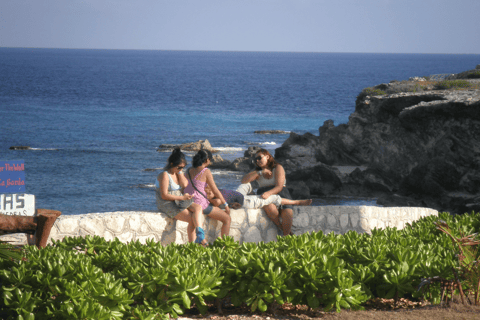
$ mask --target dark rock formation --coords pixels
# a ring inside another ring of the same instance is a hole
[[[255,164],[255,159],[256,154],[261,148],[257,146],[252,146],[247,149],[244,153],[244,157],[241,157],[236,159],[232,162],[231,162],[229,167],[228,168],[228,169],[236,171],[249,172],[255,169],[256,165]]]
[[[215,169],[229,169],[231,165],[231,162],[227,160],[225,160],[219,155],[214,155],[211,163],[210,168]]]
[[[471,82],[464,90],[436,90],[437,85],[418,81],[394,82],[365,89],[357,98],[355,112],[350,115],[348,123],[335,126],[330,119],[319,129],[319,136],[309,134],[299,135],[292,133],[282,146],[275,151],[275,159],[284,165],[289,183],[295,181],[304,181],[312,195],[350,195],[379,197],[378,203],[385,205],[420,205],[462,214],[462,210],[477,208],[480,203],[480,83],[476,80],[461,80]],[[355,170],[347,174],[336,171],[335,166],[363,166],[367,170]]]
[[[162,152],[168,151],[172,151],[175,147],[179,147],[183,151],[191,151],[195,152],[203,149],[211,151],[213,153],[218,152],[218,150],[215,150],[211,145],[207,139],[205,140],[200,140],[196,142],[185,143],[183,144],[178,145],[172,144],[162,144],[158,147],[157,151]]]
[[[13,150],[28,150],[33,149],[29,146],[12,146],[8,149]]]

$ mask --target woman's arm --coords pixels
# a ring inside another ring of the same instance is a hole
[[[178,183],[182,189],[185,189],[188,185],[188,181],[184,174],[183,175],[183,171],[180,171],[180,172],[176,174],[179,183]]]
[[[268,191],[262,194],[262,199],[267,199],[270,195],[277,194],[282,190],[284,185],[285,179],[285,172],[283,167],[279,164],[278,164],[275,169],[275,187]]]
[[[208,168],[206,171],[206,181],[208,185],[214,194],[215,196],[215,198],[220,199],[222,204],[226,203],[226,202],[223,196],[219,190],[218,189],[214,181],[213,176],[210,170]],[[229,215],[229,208],[227,205],[225,208],[225,210]]]
[[[258,179],[260,176],[257,171],[253,171],[247,174],[242,177],[241,183],[244,184],[251,182]]]
[[[168,176],[166,172],[162,172],[157,178],[159,182],[160,186],[160,193],[163,200],[171,201],[178,200],[187,200],[192,198],[192,195],[175,196],[168,193],[169,180]]]

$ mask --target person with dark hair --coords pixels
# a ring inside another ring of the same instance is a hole
[[[291,195],[286,187],[286,182],[285,171],[282,165],[276,162],[272,155],[266,149],[260,149],[256,154],[255,160],[256,164],[256,170],[249,173],[244,176],[241,181],[242,184],[246,184],[251,183],[253,188],[257,188],[257,195],[261,195],[262,199],[266,199],[273,195],[277,194],[284,199],[292,199]],[[284,235],[292,234],[291,230],[293,218],[293,208],[291,204],[286,205],[282,204],[279,211],[274,203],[272,203],[262,208],[275,225],[281,229]],[[280,216],[282,219],[282,223],[280,223]]]
[[[182,172],[187,163],[185,156],[179,148],[175,148],[169,158],[163,172],[158,175],[155,183],[156,189],[156,203],[158,210],[164,213],[171,218],[186,222],[188,223],[187,232],[189,242],[194,241],[205,246],[206,243],[204,231],[202,227],[203,223],[202,207],[193,201],[193,195],[188,193],[182,192],[189,183]]]
[[[210,151],[206,150],[200,150],[193,158],[192,163],[193,167],[187,170],[187,175],[188,185],[185,189],[185,191],[193,195],[194,202],[202,207],[204,215],[207,215],[211,218],[222,222],[221,236],[229,235],[231,219],[230,214],[230,209],[228,204],[221,193],[218,189],[214,181],[211,171],[207,168],[211,163],[213,157]],[[211,205],[207,197],[205,190],[206,185],[208,185],[216,198],[219,198],[225,211]]]

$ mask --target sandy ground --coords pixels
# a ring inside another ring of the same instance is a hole
[[[309,320],[312,319],[337,320],[366,320],[389,319],[416,319],[423,320],[432,319],[439,320],[450,319],[461,320],[480,319],[480,306],[464,305],[455,299],[448,306],[432,305],[423,305],[412,303],[405,301],[395,308],[393,308],[392,300],[385,303],[367,306],[365,311],[355,311],[343,310],[339,313],[333,312],[325,312],[321,310],[311,310],[305,306],[298,306],[284,305],[273,312],[269,311],[262,313],[252,313],[245,307],[234,308],[233,306],[223,308],[221,315],[215,307],[211,306],[208,313],[204,315],[199,314],[194,308],[177,319],[182,320],[201,319],[224,320],[234,320],[238,319],[247,320],[266,320],[289,319]]]

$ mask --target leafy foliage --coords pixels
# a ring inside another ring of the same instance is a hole
[[[399,299],[403,297],[427,297],[438,302],[440,288],[433,286],[427,294],[416,290],[423,278],[436,276],[453,280],[452,267],[459,267],[455,247],[447,234],[435,228],[435,223],[439,218],[449,225],[451,234],[470,234],[480,226],[480,213],[453,217],[445,212],[436,217],[426,217],[401,230],[393,228],[374,229],[371,235],[350,231],[344,235],[326,234],[319,232],[297,236],[279,237],[277,242],[240,244],[229,237],[217,239],[212,246],[205,248],[195,244],[163,246],[153,241],[124,244],[117,240],[109,242],[100,237],[66,238],[40,250],[35,247],[26,247],[26,258],[22,260],[1,260],[0,277],[1,292],[0,315],[8,315],[12,319],[165,319],[178,316],[194,306],[204,314],[207,310],[207,302],[217,299],[228,299],[236,306],[246,304],[253,311],[265,312],[269,306],[291,303],[330,310],[361,309],[367,300],[378,297]]]
[[[438,82],[435,86],[435,88],[440,90],[447,89],[452,89],[457,90],[461,89],[478,88],[478,84],[472,83],[468,81],[464,80],[445,80]]]

